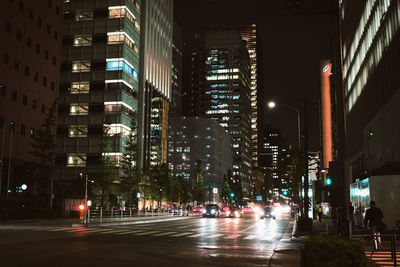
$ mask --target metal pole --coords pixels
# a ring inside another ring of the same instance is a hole
[[[102,222],[102,220],[103,214],[102,207],[100,207],[100,222]]]
[[[88,220],[87,217],[88,213],[87,211],[88,209],[87,202],[88,204],[87,200],[87,196],[88,180],[88,174],[86,174],[85,177],[85,223],[88,224]]]
[[[10,140],[9,155],[9,159],[8,157],[9,162],[8,167],[7,182],[7,186],[6,191],[7,189],[6,197],[8,200],[9,190],[10,180],[11,168],[11,164],[12,148],[14,128],[14,124],[11,128],[11,124],[10,126]]]
[[[308,191],[309,187],[308,170],[308,124],[307,119],[308,121],[307,114],[307,104],[305,100],[303,103],[304,112],[303,117],[304,137],[304,144],[303,148],[304,152],[305,167],[304,180],[304,216],[307,220],[308,219],[309,201]]]
[[[53,179],[53,175],[51,175],[50,188],[50,195],[49,206],[51,212],[53,208],[53,183],[54,183]]]
[[[4,156],[4,150],[5,134],[5,128],[4,121],[2,125],[3,130],[2,137],[2,146],[1,157],[0,161],[1,160],[0,164],[1,162],[0,169],[0,199],[1,201],[1,196],[2,182],[3,172]]]

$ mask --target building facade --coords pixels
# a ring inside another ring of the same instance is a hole
[[[33,151],[32,138],[45,121],[51,107],[58,95],[60,58],[61,54],[62,15],[63,1],[59,0],[50,1],[40,0],[38,1],[3,1],[0,13],[0,22],[2,26],[2,41],[0,45],[0,51],[2,59],[0,65],[0,133],[1,137],[0,150],[0,201],[4,198],[17,196],[21,185],[25,183],[28,187],[24,195],[37,199],[24,206],[28,208],[31,204],[38,208],[48,208],[49,188],[50,184],[49,180],[33,180],[35,176],[32,163],[39,160],[29,153]]]
[[[99,170],[102,166],[102,158],[107,155],[113,159],[113,180],[117,180],[119,175],[119,160],[124,148],[127,135],[131,132],[136,132],[138,108],[139,82],[139,60],[141,21],[141,2],[128,0],[124,1],[74,1],[65,1],[62,62],[58,116],[56,160],[59,190],[58,194],[65,197],[79,197],[80,191],[73,186],[81,173],[87,174],[96,182],[101,176]]]
[[[261,137],[259,145],[259,169],[263,172],[264,176],[265,190],[265,196],[272,197],[278,197],[281,193],[281,182],[280,178],[278,174],[278,167],[279,153],[282,148],[281,145],[281,134],[279,129],[273,128],[267,125],[262,128]]]
[[[220,32],[209,32],[205,34],[204,38],[197,39],[197,46],[192,56],[192,86],[187,95],[190,102],[190,113],[194,116],[200,116],[212,119],[219,123],[232,137],[233,162],[233,167],[232,172],[234,177],[241,182],[245,196],[250,195],[252,190],[251,171],[251,107],[250,102],[251,98],[250,83],[250,60],[246,46],[240,35],[237,31],[222,31]]]
[[[340,5],[343,46],[343,71],[346,113],[346,159],[350,166],[350,174],[353,184],[363,184],[359,188],[353,186],[350,195],[353,201],[358,200],[354,204],[361,212],[365,212],[366,199],[376,200],[385,215],[385,222],[390,228],[394,223],[394,218],[400,216],[395,211],[399,205],[399,198],[389,197],[399,195],[397,189],[400,182],[400,143],[398,138],[400,134],[400,129],[398,117],[400,113],[400,30],[400,2],[395,0],[384,0],[380,1],[339,1]],[[364,185],[369,184],[369,188]]]
[[[173,40],[172,63],[172,75],[171,79],[172,99],[170,107],[170,116],[177,116],[177,117],[182,115],[182,104],[183,68],[183,35],[181,27],[176,20],[174,20],[173,33]]]
[[[213,188],[218,188],[217,192],[223,191],[223,178],[232,167],[233,163],[231,143],[231,136],[218,123],[211,119],[196,117],[173,117],[170,122],[169,137],[168,162],[172,176],[181,176],[189,181],[194,182],[196,178],[196,164],[200,160],[200,168],[204,183],[205,195],[206,201],[212,202],[216,200],[217,195],[213,195]]]
[[[141,18],[142,24],[140,57],[139,102],[138,136],[142,137],[138,139],[139,153],[138,167],[147,169],[153,166],[158,166],[167,162],[168,115],[172,92],[171,88],[173,37],[173,0],[144,0],[140,2],[142,6]]]

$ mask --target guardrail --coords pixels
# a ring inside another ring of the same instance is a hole
[[[104,222],[116,222],[121,221],[132,220],[145,217],[154,217],[169,216],[173,216],[172,212],[168,210],[158,210],[142,211],[130,208],[118,208],[104,209],[101,207],[97,208],[88,208],[88,218],[87,223],[92,223],[97,222],[101,223]]]

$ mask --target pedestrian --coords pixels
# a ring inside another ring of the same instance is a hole
[[[365,227],[369,227],[371,229],[373,236],[375,250],[379,248],[381,245],[381,237],[380,235],[381,229],[380,229],[383,224],[382,222],[383,216],[381,209],[377,207],[375,201],[370,201],[370,207],[366,212],[364,223]]]
[[[318,219],[321,223],[322,219],[322,215],[323,211],[322,209],[322,205],[320,204],[318,208]]]

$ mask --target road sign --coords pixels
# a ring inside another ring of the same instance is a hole
[[[213,193],[216,194],[218,193],[218,188],[213,188]]]
[[[262,199],[262,196],[256,196],[256,200],[259,201],[263,200]]]

